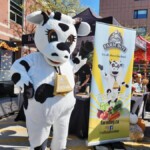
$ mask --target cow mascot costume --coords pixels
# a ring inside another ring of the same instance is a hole
[[[28,131],[31,150],[45,150],[47,145],[47,139],[48,139],[51,127],[53,126],[53,138],[51,144],[51,150],[62,150],[66,149],[67,138],[68,134],[68,129],[70,116],[75,104],[74,91],[73,93],[74,83],[74,74],[80,67],[86,63],[85,59],[83,60],[81,56],[77,55],[73,60],[70,59],[71,55],[75,48],[77,40],[77,36],[87,36],[90,32],[90,27],[87,23],[83,22],[79,18],[73,19],[69,16],[62,14],[59,12],[51,12],[48,16],[45,12],[37,11],[32,13],[27,16],[27,20],[32,23],[37,25],[34,38],[35,44],[39,52],[35,52],[19,59],[15,61],[11,68],[12,72],[12,79],[17,86],[21,87],[24,91],[24,101],[23,103],[26,120],[27,131]],[[65,76],[72,90],[63,94],[58,94],[54,93],[55,88],[54,84],[55,84],[56,73]]]

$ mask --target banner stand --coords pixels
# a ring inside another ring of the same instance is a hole
[[[130,124],[130,109],[131,93],[132,81],[133,65],[135,44],[136,32],[135,30],[96,22],[96,28],[95,33],[93,61],[92,74],[92,78],[90,98],[90,115],[89,120],[88,141],[87,146],[95,146],[96,150],[101,149],[99,147],[103,146],[104,143],[107,148],[110,144],[113,150],[115,146],[120,145],[121,149],[125,149],[121,141],[129,140]]]

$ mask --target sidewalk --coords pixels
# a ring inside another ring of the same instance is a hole
[[[7,98],[3,99],[0,100],[0,117],[4,115],[2,114],[9,114],[4,118],[0,119],[0,150],[27,150],[29,149],[29,145],[27,131],[24,122],[14,122],[14,118],[16,117],[16,114],[10,115],[12,111],[13,113],[17,112],[18,108],[18,102],[17,98],[13,98],[11,102],[11,100],[8,96]],[[150,150],[150,121],[149,123],[146,119],[145,121],[146,125],[145,136],[142,142],[138,143],[134,142],[124,142],[125,146],[127,150]],[[87,147],[86,144],[86,140],[82,139],[80,139],[77,137],[73,135],[69,135],[68,140],[67,147],[68,145],[69,150],[94,150],[93,147]],[[48,145],[49,144],[50,146],[51,138],[53,137],[49,137]],[[150,115],[145,118],[150,118]],[[99,150],[103,150],[105,149],[101,149]]]
[[[8,117],[0,120],[0,150],[28,150],[29,148],[29,144],[28,140],[27,131],[25,127],[25,123],[23,122],[14,122],[15,115]],[[89,147],[90,148],[86,147],[86,145],[85,140],[82,140],[78,138],[75,136],[69,135],[68,139],[68,143],[67,145],[70,150],[93,150],[93,149]],[[49,137],[49,143],[48,143],[50,146],[51,137]]]
[[[7,117],[0,120],[0,150],[28,150],[29,148],[29,144],[28,140],[27,131],[23,122],[14,122],[15,115],[14,115]],[[150,122],[146,121],[146,129],[145,136],[143,141],[139,143],[133,142],[124,142],[125,145],[127,150],[150,150]],[[95,150],[91,147],[87,147],[86,144],[86,140],[80,139],[75,136],[71,135],[69,135],[68,140],[67,147],[68,145],[69,150]],[[50,145],[51,138],[50,136],[49,139],[49,143]]]

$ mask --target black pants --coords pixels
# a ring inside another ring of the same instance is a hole
[[[87,138],[88,136],[88,131],[89,115],[89,110],[90,102],[90,98],[83,100],[81,100],[77,99],[74,109],[71,115],[69,127],[69,133],[72,134],[73,134],[79,137],[80,138]]]

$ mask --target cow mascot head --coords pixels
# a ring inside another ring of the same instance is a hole
[[[37,11],[27,16],[27,20],[30,22],[38,25],[36,29],[35,36],[34,41],[35,39],[35,44],[39,51],[44,55],[45,59],[48,63],[49,64],[53,66],[59,66],[67,61],[74,50],[76,46],[77,36],[83,36],[87,35],[90,31],[90,27],[87,23],[83,22],[82,23],[80,18],[73,19],[69,16],[62,14],[59,12],[51,12],[49,16],[45,13],[40,11]]]
[[[66,77],[66,78],[72,90],[74,86],[74,72],[78,70],[84,63],[83,57],[78,54],[73,60],[70,59],[71,55],[75,48],[77,40],[77,36],[84,36],[90,33],[90,27],[87,23],[83,22],[79,18],[73,19],[69,16],[62,14],[59,12],[51,12],[48,16],[45,12],[37,11],[32,13],[27,16],[27,20],[32,23],[37,25],[34,38],[35,44],[38,50],[38,51],[25,56],[15,61],[11,68],[12,74],[12,79],[16,85],[24,90],[24,100],[22,110],[24,111],[19,111],[25,113],[26,123],[28,131],[31,150],[45,150],[47,145],[47,141],[51,127],[53,125],[53,139],[51,143],[51,150],[62,150],[66,149],[66,145],[67,139],[69,122],[70,116],[75,104],[75,99],[73,90],[70,91],[62,95],[55,94],[55,87],[56,76]]]

